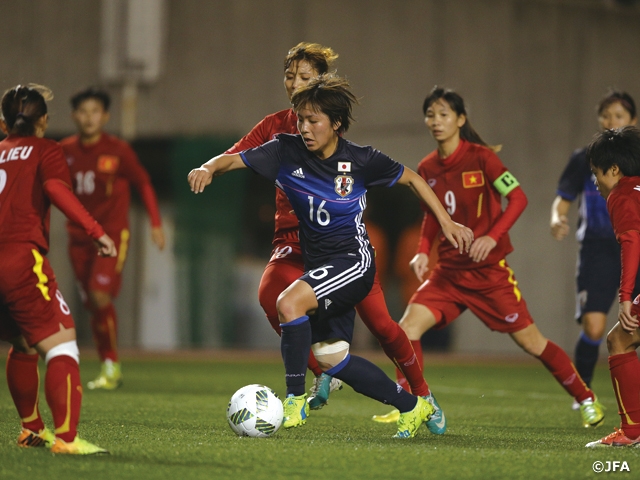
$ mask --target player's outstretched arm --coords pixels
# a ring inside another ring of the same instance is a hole
[[[218,176],[233,170],[247,168],[239,154],[222,154],[208,161],[199,168],[193,169],[188,175],[188,182],[193,193],[202,193],[205,187],[210,184],[214,176]]]
[[[402,176],[397,183],[407,186],[412,190],[414,194],[428,206],[433,213],[440,224],[442,231],[445,236],[461,253],[469,251],[474,238],[472,230],[453,221],[433,191],[420,175],[405,166]]]
[[[558,195],[554,200],[551,209],[551,218],[550,222],[551,234],[557,241],[563,240],[568,234],[570,230],[567,215],[569,211],[571,203]]]

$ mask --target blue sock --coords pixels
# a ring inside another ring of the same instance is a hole
[[[325,372],[328,374],[343,381],[350,386],[357,392],[386,404],[390,404],[397,408],[400,412],[406,412],[411,410],[416,407],[417,398],[406,391],[392,380],[377,366],[363,358],[351,355],[348,355],[341,363]]]
[[[601,340],[595,341],[591,339],[582,331],[575,348],[575,365],[578,372],[586,384],[590,387],[595,367],[599,354],[599,347]]]
[[[282,330],[281,339],[281,352],[285,368],[285,380],[287,388],[287,395],[299,396],[305,394],[305,377],[311,345],[312,332],[308,316],[303,316],[288,323],[280,324]]]

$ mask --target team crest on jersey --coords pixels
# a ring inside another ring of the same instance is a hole
[[[339,175],[334,178],[335,192],[342,197],[345,197],[352,193],[353,187],[354,182],[353,177],[346,175]]]
[[[114,173],[117,171],[119,164],[119,157],[111,155],[101,155],[98,157],[97,168],[98,172],[110,174]]]
[[[485,185],[483,172],[480,170],[475,171],[462,172],[463,187],[466,188],[480,187]]]

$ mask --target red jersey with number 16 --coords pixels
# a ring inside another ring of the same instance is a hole
[[[281,133],[297,134],[297,116],[290,108],[267,116],[255,126],[252,130],[224,153],[231,154],[238,153],[248,149],[257,147],[272,140],[275,135]],[[286,196],[280,189],[276,189],[276,202],[275,229],[273,241],[273,245],[277,245],[284,240],[290,242],[293,240],[297,241],[297,234],[299,226],[297,217],[292,213],[293,209]]]
[[[134,185],[140,194],[150,217],[152,226],[156,227],[162,225],[156,198],[147,172],[139,162],[137,156],[128,143],[116,137],[103,133],[98,142],[87,146],[81,143],[78,135],[71,136],[61,141],[71,173],[74,191],[84,206],[108,232],[117,232],[128,227],[128,215],[130,200],[130,184]],[[83,236],[83,229],[78,225],[70,221],[67,226],[69,233],[73,236]]]
[[[0,243],[34,243],[43,254],[49,250],[49,211],[51,203],[45,192],[44,184],[50,180],[56,179],[70,186],[71,180],[60,145],[54,141],[34,136],[10,136],[0,142]],[[81,227],[82,234],[86,236],[85,229]]]
[[[423,159],[418,166],[418,172],[430,186],[453,220],[472,229],[476,239],[482,236],[489,236],[498,243],[483,262],[474,263],[466,253],[461,254],[441,233],[438,265],[449,268],[474,268],[497,263],[513,250],[508,231],[526,206],[527,202],[525,194],[498,157],[491,149],[462,139],[457,149],[448,158],[442,159],[436,150]],[[418,251],[428,254],[434,238],[440,232],[440,227],[434,215],[427,211],[423,224],[421,241]],[[504,213],[502,207],[502,194],[510,201]]]

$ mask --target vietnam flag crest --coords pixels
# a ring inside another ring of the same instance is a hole
[[[118,168],[119,164],[119,157],[111,155],[100,155],[98,159],[97,166],[97,171],[103,173],[112,174],[116,172]]]
[[[466,188],[480,187],[485,185],[484,176],[482,170],[476,171],[462,172],[463,187]]]

